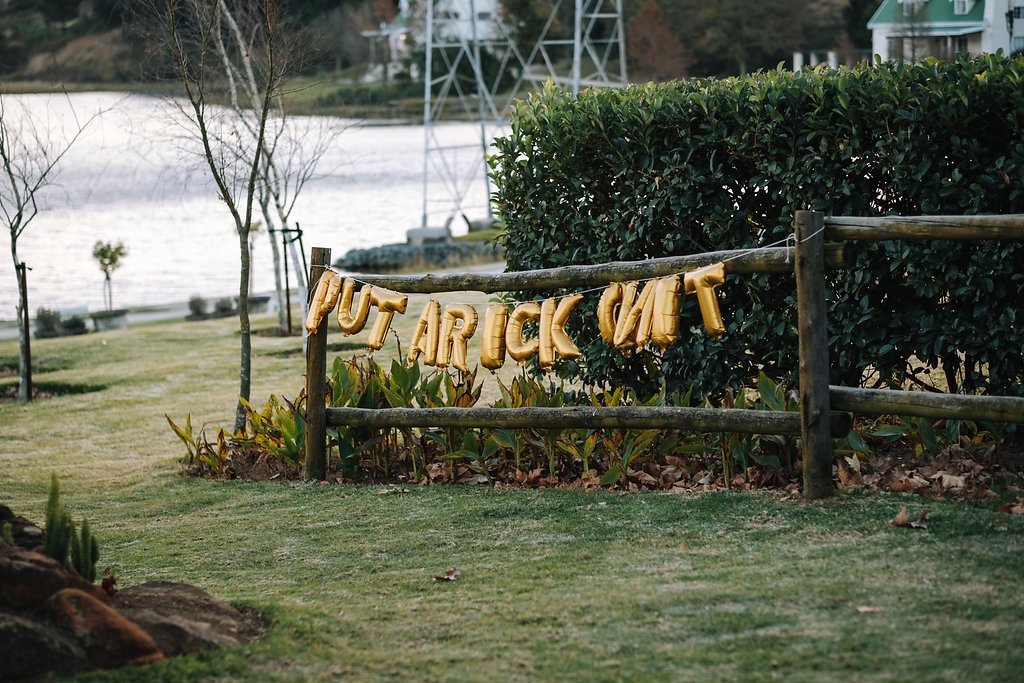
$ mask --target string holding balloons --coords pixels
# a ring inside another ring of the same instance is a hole
[[[597,307],[598,327],[603,341],[626,353],[651,345],[663,350],[678,341],[680,298],[682,294],[696,294],[706,333],[719,338],[726,331],[714,289],[725,283],[725,263],[717,263],[685,273],[647,280],[641,289],[640,281],[616,282],[605,287]],[[537,356],[540,369],[550,372],[558,359],[580,358],[581,352],[566,331],[566,323],[585,295],[578,293],[539,301],[520,302],[510,310],[505,304],[489,304],[484,317],[480,364],[493,372],[502,367],[507,356],[520,365]],[[406,313],[409,296],[364,283],[356,298],[357,281],[327,269],[317,283],[305,323],[306,331],[314,332],[329,313],[337,307],[338,326],[347,337],[364,330],[372,308],[378,310],[366,345],[371,351],[380,350],[395,315]],[[468,343],[479,327],[477,310],[468,304],[450,304],[443,307],[436,299],[427,300],[418,320],[406,360],[410,364],[422,359],[426,365],[468,371]],[[537,323],[537,336],[524,339],[524,326],[532,321]]]

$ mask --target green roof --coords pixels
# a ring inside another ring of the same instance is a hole
[[[926,0],[916,20],[925,24],[974,24],[981,23],[984,18],[984,0],[977,0],[967,14],[959,15],[954,13],[954,0]],[[902,3],[898,0],[885,0],[868,22],[869,29],[878,24],[896,24],[908,22],[908,17],[904,17]]]

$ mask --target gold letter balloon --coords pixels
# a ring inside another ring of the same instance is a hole
[[[648,280],[641,289],[638,281],[610,283],[601,295],[597,310],[598,326],[602,340],[623,352],[631,352],[650,344],[663,350],[677,342],[681,293],[696,294],[706,332],[716,338],[724,334],[725,328],[714,289],[725,282],[725,263],[716,263],[686,273]],[[484,331],[480,353],[480,365],[493,372],[502,367],[507,355],[521,365],[537,354],[540,369],[551,372],[557,358],[572,359],[582,356],[580,350],[566,332],[565,326],[572,313],[584,297],[578,294],[520,303],[513,309],[503,304],[488,305],[483,324]],[[312,333],[318,329],[324,317],[337,306],[339,326],[344,334],[351,335],[364,329],[372,306],[378,311],[367,342],[370,352],[381,349],[395,314],[405,314],[408,303],[408,295],[368,285],[363,286],[354,307],[356,281],[325,270],[316,286],[305,323],[306,330]],[[413,364],[422,356],[425,364],[442,368],[451,366],[468,373],[468,343],[478,327],[477,311],[469,304],[451,304],[443,308],[438,301],[431,299],[425,305],[417,322],[406,361]],[[537,320],[538,336],[527,340],[523,338],[524,324]]]

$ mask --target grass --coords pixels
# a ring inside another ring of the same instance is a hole
[[[923,500],[895,495],[843,495],[825,503],[805,504],[767,493],[719,493],[700,496],[409,486],[409,493],[380,494],[393,488],[195,480],[178,475],[179,446],[162,415],[226,425],[231,421],[237,382],[237,334],[230,319],[194,323],[166,322],[80,337],[33,341],[33,355],[46,369],[36,381],[107,388],[23,405],[0,404],[0,501],[41,522],[51,471],[60,477],[65,501],[77,519],[87,516],[101,544],[100,566],[114,565],[124,585],[157,579],[191,582],[221,598],[263,610],[274,622],[269,638],[250,645],[166,660],[154,666],[81,676],[81,680],[125,681],[262,680],[709,680],[1014,680],[1024,668],[1024,593],[1019,590],[1024,518],[935,500],[926,530],[899,529],[886,523],[905,504],[916,518]],[[283,353],[302,344],[298,338],[254,337],[254,400],[276,391],[292,397],[302,382],[302,357]],[[406,345],[422,303],[411,303],[399,334]],[[16,354],[16,342],[0,342],[0,364]],[[432,580],[451,566],[462,572],[454,583]]]

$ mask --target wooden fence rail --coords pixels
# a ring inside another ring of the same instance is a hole
[[[357,275],[358,281],[407,293],[427,294],[468,290],[488,293],[594,287],[615,282],[667,276],[726,260],[731,274],[795,272],[797,288],[801,402],[799,413],[766,411],[665,407],[627,407],[378,409],[336,408],[312,409],[325,404],[326,342],[327,319],[307,338],[306,389],[310,408],[306,423],[306,451],[304,477],[321,480],[326,474],[326,426],[406,427],[617,428],[654,428],[696,431],[802,435],[805,498],[821,498],[834,493],[832,434],[845,434],[850,428],[850,414],[897,414],[924,417],[1024,423],[1024,398],[938,394],[829,386],[824,272],[848,266],[848,247],[825,240],[949,239],[954,240],[1024,240],[1024,216],[939,216],[870,218],[824,217],[820,212],[798,211],[795,216],[796,247],[716,252],[686,256],[498,274],[460,274],[415,276]],[[313,248],[309,282],[316,282],[330,260],[330,249]]]
[[[931,418],[1016,423],[1024,423],[1024,398],[981,395],[964,395],[915,391],[884,390],[829,386],[831,409],[866,415],[900,415]]]
[[[790,246],[757,250],[729,250],[682,256],[665,257],[633,262],[612,262],[594,265],[578,265],[536,270],[492,274],[470,273],[411,275],[354,274],[359,281],[405,293],[426,294],[461,291],[477,291],[487,293],[510,291],[540,291],[564,288],[586,288],[606,285],[610,283],[661,277],[695,269],[719,262],[727,262],[727,270],[729,274],[782,273],[793,272],[796,250]],[[825,266],[829,271],[846,267],[848,248],[841,244],[832,244],[825,247]]]
[[[800,413],[738,409],[691,408],[662,406],[652,407],[600,407],[572,406],[564,407],[482,408],[395,408],[375,409],[353,408],[326,408],[326,421],[329,426],[400,427],[479,427],[552,429],[575,428],[673,429],[688,431],[791,435],[800,434]],[[833,413],[827,422],[838,432],[844,433],[850,429],[851,420],[847,413]]]

